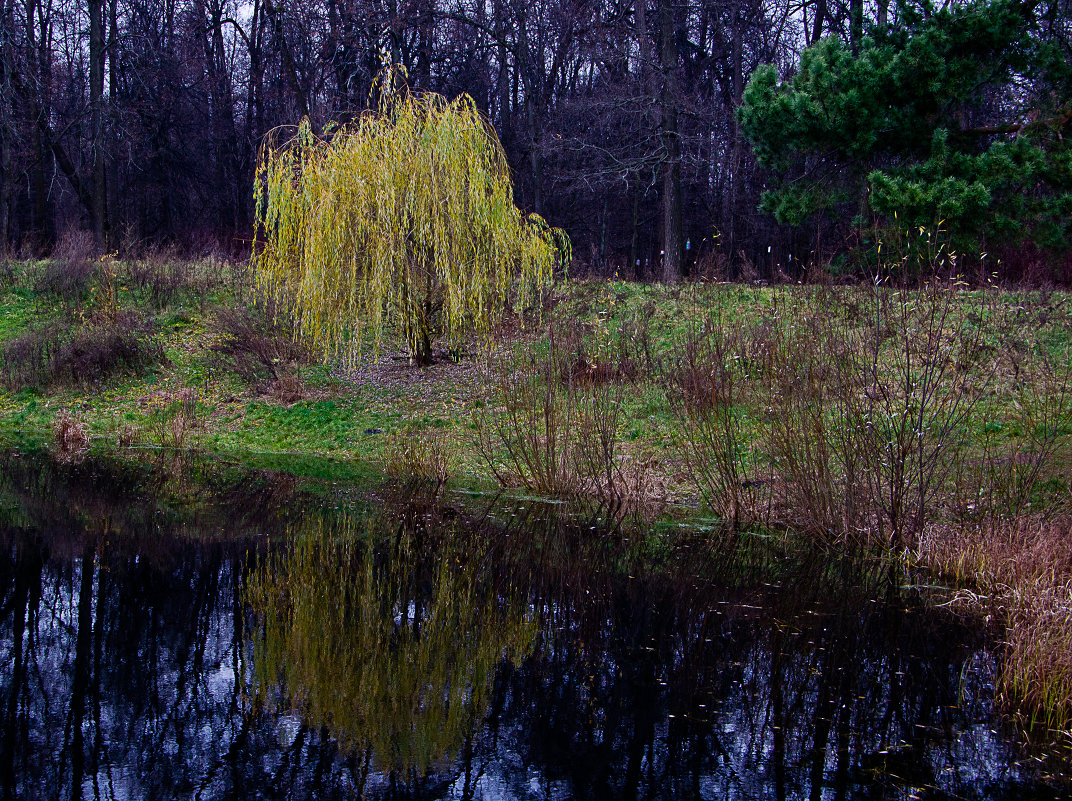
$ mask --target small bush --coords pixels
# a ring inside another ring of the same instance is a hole
[[[263,382],[277,382],[288,373],[293,373],[293,365],[310,362],[308,351],[280,330],[272,326],[263,316],[244,308],[221,308],[216,312],[213,324],[220,340],[211,347],[227,369],[235,373],[248,383]]]
[[[0,366],[5,384],[14,391],[25,387],[52,388],[57,386],[94,384],[124,372],[142,375],[150,368],[165,361],[163,347],[154,335],[150,321],[133,313],[120,313],[111,319],[93,319],[80,326],[73,327],[51,322],[6,343],[0,351]]]
[[[704,330],[689,330],[679,349],[680,355],[668,368],[667,398],[681,425],[681,433],[675,443],[696,486],[710,506],[733,526],[760,520],[768,503],[764,495],[770,485],[755,474],[756,456],[745,411],[755,388],[739,355],[745,350],[745,333],[738,327],[724,325],[719,319]]]
[[[151,441],[164,448],[179,450],[186,448],[190,433],[198,426],[197,413],[197,396],[193,389],[186,388],[174,393],[163,393],[151,397],[148,402],[148,415],[147,428]]]
[[[35,291],[54,295],[69,304],[79,301],[88,295],[96,269],[95,254],[96,250],[91,234],[83,231],[67,231],[52,250],[52,257],[34,283]]]
[[[289,405],[308,398],[308,393],[304,384],[298,375],[289,372],[283,374],[268,384],[266,391],[268,395],[280,403],[285,405]]]
[[[987,340],[989,329],[965,323],[966,312],[988,313],[952,284],[935,280],[915,291],[874,288],[821,288],[802,296],[775,296],[770,321],[750,329],[718,319],[686,336],[668,373],[668,398],[680,421],[679,448],[699,488],[713,508],[734,523],[762,522],[770,512],[781,522],[829,541],[864,540],[897,548],[912,546],[925,525],[946,513],[952,480],[969,455],[968,435],[974,412],[993,386],[996,368],[995,350]],[[1049,421],[1066,406],[1063,400],[1043,415]]]
[[[487,380],[491,392],[478,419],[478,450],[494,476],[504,486],[520,484],[542,494],[562,497],[588,494],[617,500],[631,483],[622,479],[618,432],[622,386],[620,382],[594,381],[590,375],[575,376],[565,367],[572,358],[563,354],[552,330],[548,355],[525,359],[519,366],[502,363],[492,365]]]
[[[456,454],[451,448],[445,435],[439,428],[424,432],[408,428],[386,440],[386,449],[385,472],[393,478],[409,481],[414,479],[433,482],[438,486],[445,485],[455,470]]]
[[[1054,728],[1067,728],[1072,721],[1072,518],[1021,516],[1013,520],[989,520],[977,525],[936,525],[925,530],[916,554],[921,562],[945,578],[970,586],[975,592],[961,592],[957,599],[985,610],[1004,622],[1007,630],[998,686],[1000,702],[1027,723],[1042,723]]]
[[[52,428],[53,441],[57,449],[62,453],[68,453],[83,450],[88,446],[89,436],[85,425],[73,417],[66,409],[56,415]]]

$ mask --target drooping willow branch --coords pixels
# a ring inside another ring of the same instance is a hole
[[[298,336],[325,356],[353,362],[364,340],[378,348],[388,335],[400,337],[416,362],[426,362],[436,336],[455,342],[473,333],[486,341],[506,310],[529,307],[550,283],[555,269],[569,261],[569,243],[563,232],[516,208],[505,153],[492,127],[466,94],[450,101],[437,94],[416,94],[387,91],[379,109],[328,135],[317,136],[306,118],[293,138],[281,143],[271,139],[263,149],[255,180],[257,230],[252,265],[257,286],[281,308],[292,311]]]

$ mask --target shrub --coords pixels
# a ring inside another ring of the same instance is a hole
[[[568,366],[574,355],[562,352],[552,328],[547,356],[531,355],[516,366],[503,361],[492,364],[486,381],[490,388],[486,404],[478,419],[478,450],[494,476],[503,486],[520,484],[542,494],[554,496],[595,495],[610,499],[621,499],[627,488],[638,482],[625,480],[622,474],[618,432],[622,386],[620,382],[596,381],[586,375],[575,376]]]
[[[95,256],[96,250],[92,236],[89,232],[71,230],[65,233],[53,248],[51,260],[46,263],[43,270],[37,277],[34,283],[35,292],[54,294],[66,303],[73,303],[87,296],[96,270]]]
[[[154,334],[150,320],[131,312],[117,314],[114,318],[94,318],[79,326],[66,326],[56,322],[50,322],[6,343],[0,351],[0,367],[5,384],[15,390],[25,387],[49,388],[68,385],[91,385],[124,372],[140,375],[166,359],[162,346]]]
[[[68,453],[85,449],[89,442],[89,436],[85,424],[76,419],[66,410],[61,410],[54,419],[52,429],[53,442],[61,453]]]
[[[310,357],[306,349],[289,337],[286,332],[268,322],[264,316],[246,308],[220,308],[215,314],[212,325],[218,336],[218,341],[211,347],[228,369],[248,382],[279,382],[296,364],[309,362]],[[279,386],[278,390],[286,390],[286,386]]]
[[[681,353],[668,374],[669,399],[681,422],[680,450],[696,482],[710,504],[733,523],[763,520],[769,510],[784,522],[827,539],[865,539],[896,548],[911,547],[925,525],[944,512],[951,479],[968,457],[971,415],[993,383],[997,361],[983,326],[968,324],[972,301],[951,284],[935,281],[916,291],[854,288],[809,290],[805,297],[777,296],[772,308],[778,311],[766,324],[749,330],[714,319],[705,331],[692,331],[678,347]]]
[[[444,432],[440,429],[432,429],[428,431],[420,431],[413,428],[407,428],[397,434],[390,437],[385,445],[386,451],[385,471],[393,478],[407,481],[415,479],[433,482],[439,487],[445,485],[455,470],[456,454],[452,449]]]
[[[746,408],[754,390],[751,379],[739,355],[745,350],[745,334],[740,328],[724,325],[721,319],[702,330],[690,329],[678,349],[680,356],[670,363],[667,387],[668,400],[681,425],[675,443],[696,486],[708,504],[733,526],[761,519],[767,504],[761,492],[770,487],[755,474],[756,456],[746,419]]]

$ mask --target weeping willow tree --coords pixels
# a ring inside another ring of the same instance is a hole
[[[453,344],[474,333],[486,341],[506,310],[527,308],[551,282],[554,270],[569,259],[569,244],[564,234],[535,215],[525,215],[515,206],[506,155],[493,129],[466,94],[450,101],[439,95],[385,92],[379,108],[326,136],[315,135],[307,118],[289,141],[270,140],[263,149],[255,180],[257,234],[251,263],[257,285],[278,307],[292,312],[298,336],[327,358],[342,358],[352,363],[366,341],[378,348],[388,336],[402,340],[415,363],[428,363],[433,341],[441,336]]]

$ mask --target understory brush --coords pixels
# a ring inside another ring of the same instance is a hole
[[[629,374],[608,350],[589,351],[576,332],[568,332],[563,343],[552,326],[545,354],[529,352],[518,358],[501,355],[488,366],[486,377],[487,395],[477,420],[477,449],[489,471],[503,486],[524,486],[541,494],[559,497],[590,496],[616,502],[644,503],[652,500],[645,462],[624,456],[621,440],[623,395]]]
[[[139,295],[142,302],[152,308],[159,310],[167,308],[182,298],[188,298],[201,305],[215,285],[222,282],[222,264],[214,260],[195,262],[179,258],[173,249],[163,248],[149,252],[143,259],[130,262],[126,268],[127,277],[132,287]]]
[[[666,371],[668,400],[679,421],[677,444],[695,482],[711,506],[732,523],[780,522],[828,541],[878,544],[895,549],[913,547],[925,525],[988,507],[991,515],[1023,508],[1044,477],[1068,455],[1071,369],[1067,351],[1051,352],[1041,343],[1029,343],[1023,364],[1014,367],[1006,355],[1013,341],[1024,343],[1024,331],[1011,325],[988,293],[969,294],[955,284],[935,280],[918,289],[812,287],[794,295],[774,293],[767,313],[759,324],[727,324],[716,318],[687,332]]]
[[[61,387],[78,386],[87,387],[124,372],[142,375],[153,367],[166,361],[163,348],[149,319],[135,312],[121,312],[112,317],[93,317],[82,322],[46,322],[7,342],[0,349],[0,372],[4,385],[13,390],[31,387],[50,390]]]
[[[1059,729],[1072,723],[1072,519],[1067,516],[1072,462],[1072,358],[1067,344],[1039,322],[1048,315],[1046,297],[1023,296],[1015,305],[991,291],[970,292],[954,283],[935,280],[915,289],[824,287],[774,292],[760,320],[727,322],[716,315],[685,333],[665,371],[668,401],[678,420],[676,443],[696,485],[711,507],[731,525],[775,523],[838,546],[875,546],[906,554],[965,588],[960,597],[983,603],[1006,627],[999,685],[1000,701],[1025,721]]]

